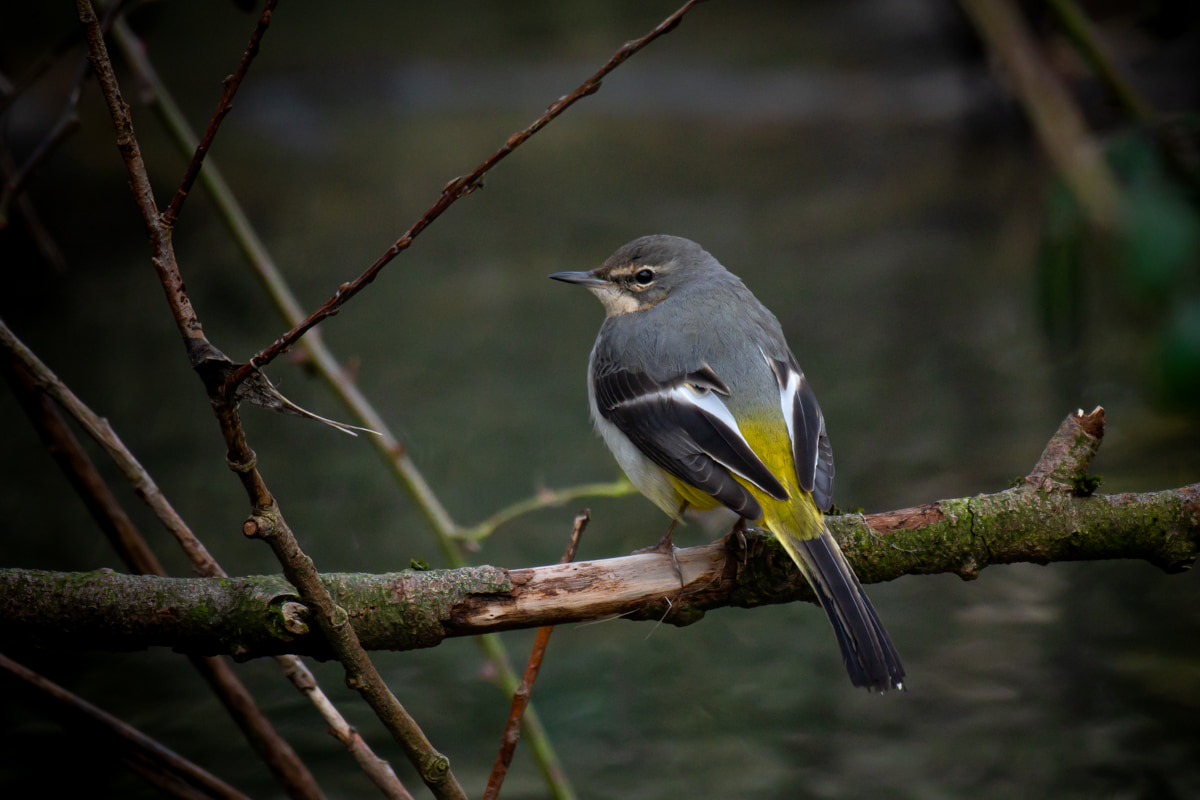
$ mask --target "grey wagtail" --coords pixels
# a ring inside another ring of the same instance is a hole
[[[654,235],[633,240],[592,271],[554,273],[548,277],[585,287],[600,299],[607,314],[590,355],[588,389],[593,423],[633,485],[677,522],[688,506],[703,511],[721,505],[773,533],[811,585],[833,627],[852,683],[879,692],[901,687],[905,673],[889,637],[858,580],[824,523],[824,512],[831,508],[834,467],[824,419],[812,390],[784,338],[780,324],[739,279],[696,243],[679,237]],[[661,544],[670,549],[670,529]]]

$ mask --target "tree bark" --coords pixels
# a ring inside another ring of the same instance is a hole
[[[646,553],[596,561],[509,570],[491,566],[381,574],[327,574],[322,577],[337,605],[344,609],[366,649],[404,650],[435,646],[445,638],[619,616],[688,625],[713,608],[813,600],[808,586],[780,546],[767,535],[750,533],[743,544],[735,538],[675,551],[685,584],[682,588],[668,555]],[[864,583],[887,581],[903,575],[953,573],[970,580],[991,564],[1142,558],[1170,573],[1189,569],[1200,549],[1200,484],[1143,494],[1081,496],[1062,488],[1036,488],[1028,484],[1006,491],[880,514],[830,517],[828,523]],[[288,653],[330,657],[329,645],[308,627],[308,613],[293,587],[280,576],[187,579],[126,575],[107,570],[87,573],[65,573],[0,569],[0,641],[60,649],[133,650],[162,645],[191,654],[228,654],[241,659]]]

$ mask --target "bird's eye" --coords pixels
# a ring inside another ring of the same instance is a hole
[[[654,271],[648,268],[644,268],[635,273],[634,279],[639,285],[646,286],[653,282],[655,275]]]

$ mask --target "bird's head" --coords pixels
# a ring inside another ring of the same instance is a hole
[[[621,247],[600,266],[592,270],[552,273],[549,278],[583,286],[599,297],[609,317],[648,310],[682,289],[695,284],[706,275],[724,271],[723,267],[696,243],[679,237],[663,235],[652,235],[639,238]]]

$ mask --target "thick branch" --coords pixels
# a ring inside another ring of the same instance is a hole
[[[686,585],[682,588],[667,556],[642,554],[598,561],[513,570],[485,567],[378,575],[330,574],[322,578],[366,648],[399,650],[435,646],[447,637],[621,616],[689,624],[712,608],[812,600],[806,583],[774,539],[750,534],[745,548],[725,540],[676,552]],[[1172,573],[1189,568],[1200,550],[1200,484],[1144,494],[1080,496],[1025,487],[880,515],[831,517],[829,525],[864,582],[880,582],[911,574],[954,573],[969,579],[991,564],[1130,558],[1145,560]],[[70,574],[0,569],[0,639],[57,648],[125,650],[161,645],[192,653],[228,653],[242,659],[287,652],[329,657],[329,646],[307,627],[307,612],[290,583],[278,576],[231,579],[172,579],[121,575],[110,571]]]

